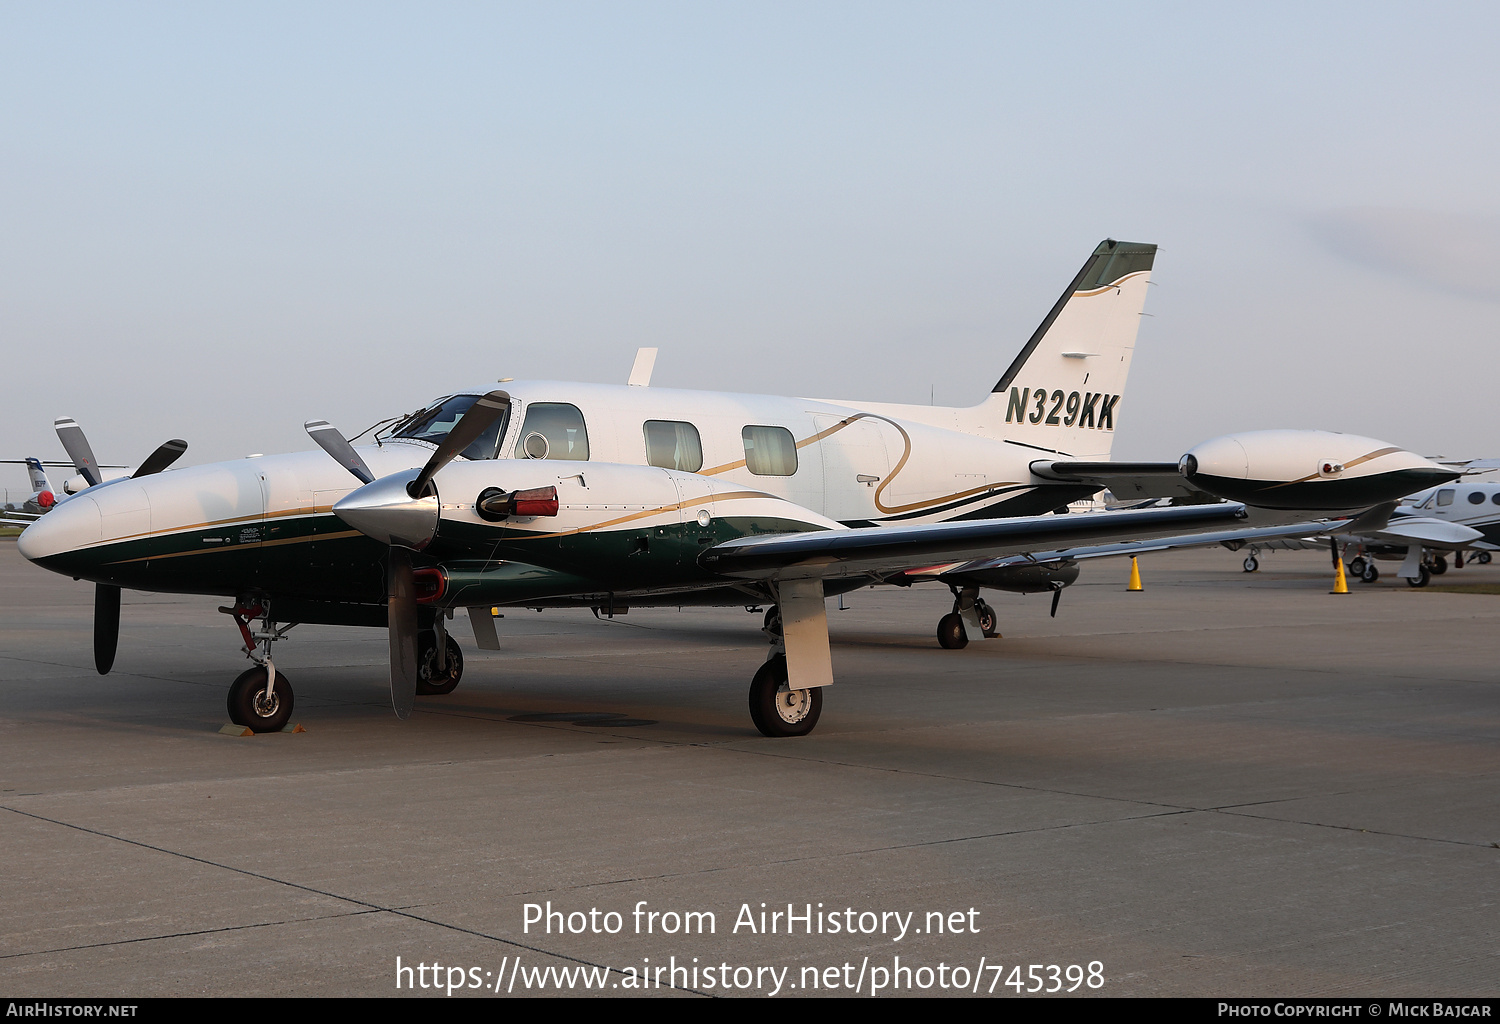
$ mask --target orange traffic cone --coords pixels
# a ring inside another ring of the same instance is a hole
[[[1139,569],[1137,556],[1132,556],[1130,577],[1126,592],[1139,592],[1143,591]]]

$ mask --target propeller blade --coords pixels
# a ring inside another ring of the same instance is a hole
[[[158,473],[166,469],[176,461],[187,449],[188,445],[183,439],[173,439],[159,446],[140,466],[130,477],[138,478]]]
[[[1062,591],[1062,586],[1054,586],[1053,598],[1051,604],[1050,617],[1055,618],[1057,613],[1058,608]]]
[[[410,555],[404,548],[392,547],[389,552],[390,564],[389,578],[388,619],[392,703],[397,717],[405,721],[412,714],[417,683],[417,635],[418,629],[415,585]]]
[[[72,418],[60,418],[54,421],[55,431],[79,474],[83,476],[90,486],[94,486],[102,482],[97,463],[88,441],[82,430]]]
[[[472,443],[506,411],[510,403],[510,396],[505,391],[495,390],[479,398],[463,415],[428,461],[419,475],[408,487],[408,493],[415,498],[423,495],[434,476],[445,466]]]
[[[99,674],[106,675],[110,672],[115,659],[118,641],[121,598],[121,587],[105,584],[96,584],[94,623],[94,653],[96,668]]]
[[[364,484],[372,483],[376,479],[362,458],[338,430],[325,420],[309,420],[304,425],[305,430],[316,443]]]
[[[1330,536],[1329,540],[1332,558],[1332,565],[1336,570],[1340,561],[1338,541],[1334,538]]]

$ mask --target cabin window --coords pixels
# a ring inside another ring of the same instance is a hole
[[[775,426],[744,426],[742,433],[747,467],[752,474],[764,476],[793,476],[797,469],[797,456],[794,438],[786,428]]]
[[[1437,506],[1442,507],[1452,505],[1455,494],[1455,489],[1443,489],[1438,491],[1437,496]]]
[[[1500,491],[1496,491],[1491,498],[1492,503],[1496,505],[1500,505]]]
[[[647,463],[652,466],[694,473],[702,468],[703,459],[700,435],[695,426],[689,422],[652,420],[644,422],[644,429]]]
[[[1469,503],[1474,504],[1482,504],[1484,501],[1484,494],[1479,491],[1473,491],[1469,493],[1468,498]]]
[[[520,433],[515,454],[517,458],[587,461],[589,457],[588,437],[583,416],[575,405],[559,403],[535,403],[527,406],[525,420]]]

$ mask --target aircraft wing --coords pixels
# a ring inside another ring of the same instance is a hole
[[[1148,553],[1187,548],[1232,545],[1234,550],[1243,544],[1290,538],[1315,538],[1318,534],[1338,531],[1347,520],[1334,520],[1277,526],[1183,534],[1152,539],[1070,547],[963,562],[951,562],[908,572],[907,576],[946,579],[1029,563],[1076,561],[1118,556],[1130,557]],[[1325,546],[1321,540],[1313,542]]]
[[[1150,463],[1060,461],[1039,460],[1031,464],[1031,472],[1039,478],[1054,482],[1093,484],[1102,489],[1107,487],[1118,500],[1133,500],[1145,498],[1189,498],[1205,501],[1221,500],[1195,486],[1181,474],[1177,463]]]
[[[25,527],[30,525],[38,519],[42,513],[32,513],[21,511],[7,511],[0,513],[0,526],[11,527]]]
[[[866,575],[882,579],[939,560],[970,561],[1051,549],[1092,540],[1138,541],[1157,536],[1173,536],[1196,528],[1206,531],[1241,523],[1249,514],[1243,504],[1221,503],[1156,509],[1026,517],[906,526],[816,531],[735,539],[710,548],[699,560],[704,567],[721,574],[740,578],[785,580]]]

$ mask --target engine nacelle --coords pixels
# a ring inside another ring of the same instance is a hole
[[[1227,435],[1199,444],[1180,459],[1179,472],[1195,486],[1216,495],[1253,506],[1272,509],[1339,510],[1369,507],[1457,478],[1461,473],[1381,441],[1356,435],[1314,430],[1266,430]]]

